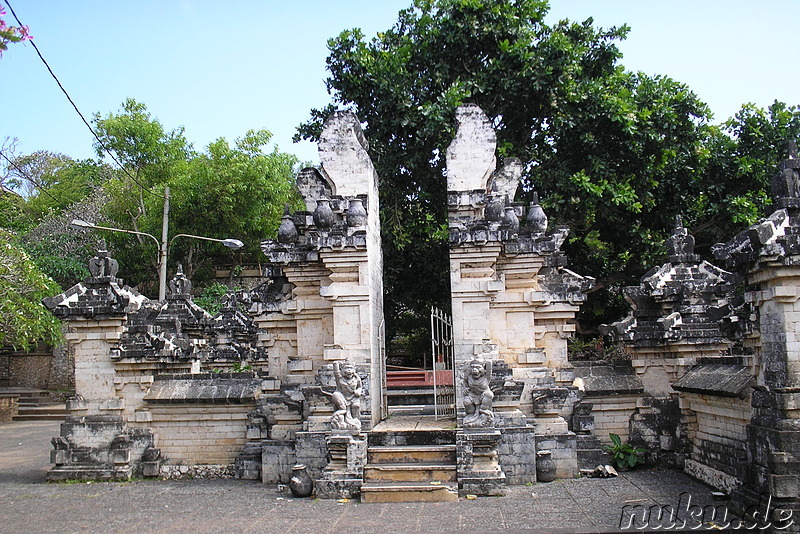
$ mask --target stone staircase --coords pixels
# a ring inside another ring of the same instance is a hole
[[[447,421],[443,423],[432,418],[410,417],[395,417],[376,426],[369,434],[367,456],[368,462],[364,469],[364,483],[361,488],[361,502],[450,502],[458,500],[458,490],[456,460],[455,429],[444,428],[453,422]]]
[[[65,403],[53,403],[48,391],[36,389],[19,390],[18,397],[18,413],[13,417],[13,421],[63,421],[69,413],[66,407]]]

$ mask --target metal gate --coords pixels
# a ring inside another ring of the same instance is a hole
[[[380,404],[381,408],[381,420],[387,419],[388,415],[388,403],[387,380],[387,373],[385,339],[385,320],[382,319],[379,329],[379,348],[380,376],[381,381],[380,388],[381,400]]]
[[[455,397],[455,376],[453,332],[452,318],[439,309],[434,307],[431,310],[431,339],[433,371],[434,407],[435,418],[455,417],[456,410]]]

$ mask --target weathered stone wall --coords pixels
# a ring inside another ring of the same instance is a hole
[[[685,462],[685,470],[690,474],[714,487],[731,492],[739,486],[743,477],[743,467],[747,460],[747,427],[750,417],[750,398],[738,399],[699,394],[683,393],[681,397],[682,410],[692,416],[687,425],[687,437],[691,447],[689,457]]]
[[[247,413],[255,407],[254,403],[237,405],[194,405],[180,404],[151,407],[152,419],[149,425],[154,434],[156,447],[160,449],[166,463],[180,465],[232,465],[247,441],[246,434],[248,421]]]

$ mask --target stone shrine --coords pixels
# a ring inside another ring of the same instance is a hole
[[[474,104],[456,109],[457,134],[446,152],[447,168],[453,363],[436,361],[433,379],[449,376],[455,397],[453,419],[418,418],[408,429],[388,416],[378,181],[357,116],[347,112],[334,113],[325,123],[318,146],[322,167],[303,169],[296,178],[305,209],[283,215],[277,237],[260,244],[266,260],[260,285],[227,296],[223,308],[213,316],[192,302],[191,283],[178,268],[165,301],[151,301],[117,279],[118,264],[104,249],[89,261],[89,278],[43,304],[67,324],[67,339],[74,349],[76,395],[67,402],[70,414],[53,442],[51,480],[226,476],[288,484],[297,463],[310,475],[318,498],[360,498],[366,502],[458,499],[459,494],[502,495],[507,484],[536,483],[537,450],[555,463],[555,477],[566,478],[610,460],[602,450],[611,433],[647,450],[646,461],[674,466],[730,494],[743,509],[768,493],[782,508],[800,513],[800,164],[793,144],[773,181],[775,213],[713,250],[721,269],[694,253],[694,240],[679,218],[665,245],[665,261],[623,292],[633,312],[603,329],[606,338],[621,345],[625,357],[615,361],[573,361],[566,346],[575,329],[574,318],[595,280],[570,271],[561,248],[570,230],[551,225],[535,194],[528,207],[515,201],[523,164],[512,157],[497,164],[495,132],[488,117]]]

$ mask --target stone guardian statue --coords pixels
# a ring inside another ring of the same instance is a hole
[[[336,380],[336,390],[329,394],[335,409],[330,421],[331,429],[361,431],[360,410],[360,401],[362,394],[362,382],[353,364],[349,362],[334,362],[334,376]]]
[[[463,404],[465,411],[463,422],[463,428],[472,428],[493,427],[495,418],[492,408],[494,395],[489,386],[491,375],[492,363],[476,356],[470,362],[469,367],[464,374],[463,381]]]

